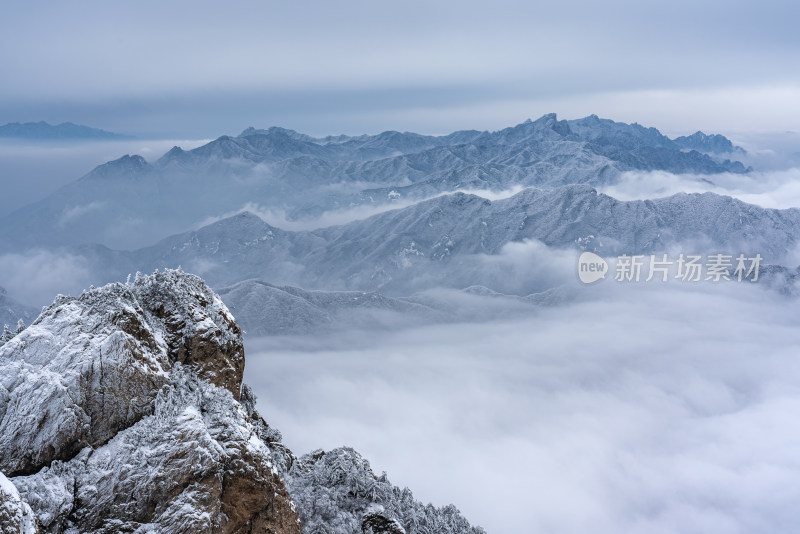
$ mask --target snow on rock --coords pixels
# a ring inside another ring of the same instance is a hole
[[[40,521],[44,533],[99,532],[301,532],[296,513],[278,473],[272,464],[269,446],[256,435],[256,423],[239,402],[244,362],[241,332],[225,305],[198,277],[177,271],[165,271],[124,284],[113,284],[86,292],[77,298],[59,296],[32,325],[0,348],[0,468],[7,474]]]
[[[3,533],[24,534],[35,534],[39,532],[34,515],[29,505],[23,501],[19,493],[13,483],[0,472],[0,525]]]
[[[227,390],[200,379],[190,367],[176,363],[167,385],[157,395],[154,413],[119,433],[105,445],[94,450],[87,448],[69,462],[55,462],[34,475],[18,477],[13,480],[35,509],[46,532],[67,532],[69,528],[78,528],[80,532],[107,532],[127,529],[138,532],[182,533],[187,532],[299,532],[299,525],[288,494],[272,464],[269,447],[256,434],[251,420],[244,409]]]
[[[481,534],[481,528],[471,527],[454,506],[437,508],[414,501],[410,491],[392,486],[384,475],[376,478],[365,459],[348,447],[298,458],[281,443],[281,435],[259,415],[253,391],[241,382],[244,364],[241,331],[223,302],[196,276],[169,270],[122,284],[112,284],[86,292],[77,298],[59,296],[33,324],[0,347],[0,468],[9,478],[0,475],[0,523],[6,532],[64,534],[136,533],[194,533],[333,534]]]
[[[485,534],[483,529],[471,526],[454,505],[439,508],[416,501],[408,488],[401,489],[391,484],[384,473],[380,477],[374,474],[367,460],[351,448],[343,447],[327,452],[318,450],[296,460],[285,477],[286,483],[299,509],[305,532],[322,532],[339,534],[362,532],[366,534]]]
[[[244,366],[243,350],[240,330],[222,302],[199,278],[176,271],[165,272],[139,278],[131,284],[114,284],[91,290],[76,298],[59,296],[32,325],[0,348],[0,469],[11,476],[33,472],[55,460],[69,460],[85,447],[95,447],[105,443],[119,431],[153,412],[156,393],[167,383],[171,367],[179,361],[193,368],[201,378],[228,389],[237,399]]]

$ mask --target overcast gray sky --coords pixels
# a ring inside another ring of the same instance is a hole
[[[440,134],[460,128],[496,129],[553,111],[568,119],[591,114],[656,126],[671,134],[701,129],[728,132],[796,129],[800,118],[800,39],[795,28],[800,12],[796,2],[575,0],[554,2],[480,1],[249,1],[102,2],[94,0],[51,3],[6,1],[0,21],[0,121],[71,121],[143,136],[212,137],[253,126],[281,125],[314,134],[376,132],[390,128]]]

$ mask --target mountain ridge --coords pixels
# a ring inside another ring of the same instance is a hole
[[[399,200],[409,203],[462,189],[504,190],[528,187],[551,188],[582,183],[598,186],[613,183],[627,170],[663,170],[676,173],[713,174],[722,172],[747,173],[742,163],[723,160],[680,147],[654,129],[592,117],[566,122],[552,114],[494,132],[458,131],[441,137],[388,131],[377,135],[318,140],[286,129],[247,130],[239,137],[223,136],[200,147],[187,151],[175,147],[151,164],[135,154],[102,165],[52,195],[0,219],[0,250],[15,250],[30,245],[48,246],[97,242],[117,249],[134,249],[189,228],[198,221],[236,211],[249,202],[286,213],[290,220],[308,220],[323,214],[360,207],[384,208]]]
[[[70,122],[64,122],[56,125],[52,125],[44,121],[22,123],[16,122],[0,125],[0,138],[8,138],[38,140],[117,140],[132,139],[134,137],[87,126],[74,124]]]
[[[760,253],[767,263],[778,263],[795,248],[800,221],[800,209],[767,209],[713,193],[682,193],[660,199],[620,201],[584,184],[546,190],[530,188],[508,198],[493,201],[468,193],[448,194],[349,223],[307,231],[287,231],[268,224],[254,213],[243,213],[217,221],[199,229],[166,238],[153,245],[128,252],[97,246],[78,247],[71,252],[84,256],[103,281],[120,280],[129,272],[181,266],[204,276],[215,287],[226,287],[248,279],[268,279],[274,285],[330,290],[379,291],[389,296],[403,296],[439,285],[456,289],[481,284],[500,292],[522,295],[548,290],[551,286],[537,285],[510,288],[491,270],[480,267],[491,258],[502,260],[507,246],[537,242],[552,250],[594,252],[603,255],[666,253],[678,246],[694,248],[684,253]]]

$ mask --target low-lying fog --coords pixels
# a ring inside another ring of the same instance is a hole
[[[796,531],[800,526],[800,427],[795,423],[800,409],[800,304],[760,288],[738,284],[619,284],[601,282],[590,298],[553,308],[534,309],[525,315],[474,324],[463,323],[376,331],[341,331],[336,334],[248,339],[245,380],[255,388],[263,416],[283,433],[285,443],[298,454],[347,444],[357,449],[397,485],[411,487],[418,499],[440,505],[455,503],[471,521],[495,533],[765,533]]]

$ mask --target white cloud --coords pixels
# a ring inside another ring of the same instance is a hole
[[[62,227],[68,225],[73,221],[80,218],[88,213],[102,209],[104,207],[105,203],[97,201],[82,205],[65,208],[57,223],[59,227]]]
[[[453,502],[473,521],[491,532],[614,533],[768,533],[793,530],[800,526],[800,513],[794,503],[800,498],[800,464],[796,461],[800,432],[794,423],[800,404],[800,366],[797,362],[798,303],[753,287],[708,285],[693,287],[611,286],[599,289],[592,299],[496,322],[410,328],[380,334],[349,332],[310,339],[306,336],[248,340],[246,381],[255,387],[263,415],[281,430],[288,445],[299,452],[348,444],[365,454],[377,471],[386,470],[394,483],[409,486],[420,499],[441,505]]]
[[[24,253],[0,255],[0,286],[5,287],[10,295],[23,303],[33,305],[48,305],[58,293],[69,294],[76,294],[98,280],[92,275],[88,262],[81,256],[45,250],[32,250]]]
[[[505,190],[495,191],[483,189],[460,189],[452,192],[461,192],[467,194],[475,195],[493,201],[505,199],[510,197],[520,192],[526,188],[522,186],[518,185]],[[451,194],[450,192],[445,194]]]
[[[421,201],[458,192],[479,196],[493,201],[508,198],[526,189],[520,185],[509,189],[499,191],[466,189],[443,193],[422,199],[399,196],[393,198],[388,195],[386,200],[392,199],[384,203],[354,205],[350,207],[326,211],[316,216],[309,216],[298,219],[290,218],[284,209],[264,206],[253,202],[245,203],[241,208],[211,217],[207,217],[195,223],[192,228],[196,230],[205,226],[244,212],[249,212],[257,216],[267,223],[280,229],[292,231],[306,231],[333,226],[346,224],[353,221],[365,219],[377,214],[410,206]],[[356,193],[363,189],[374,186],[374,184],[358,183],[353,183],[345,185],[336,185],[330,186],[326,189],[341,192]]]
[[[284,210],[279,208],[265,207],[256,203],[246,203],[240,208],[218,216],[205,218],[192,226],[195,230],[243,212],[249,212],[257,216],[267,223],[277,228],[292,231],[305,231],[337,225],[341,225],[357,220],[364,219],[376,214],[396,209],[400,209],[413,204],[418,200],[398,200],[387,204],[353,206],[355,207],[327,211],[316,217],[310,217],[297,220],[289,218]]]
[[[668,196],[681,192],[694,193],[711,192],[734,197],[746,202],[767,208],[783,209],[800,207],[800,167],[780,170],[768,171],[756,171],[746,174],[736,174],[726,173],[711,175],[674,174],[662,171],[645,172],[633,171],[623,173],[619,182],[599,189],[604,193],[621,200],[641,200]]]

